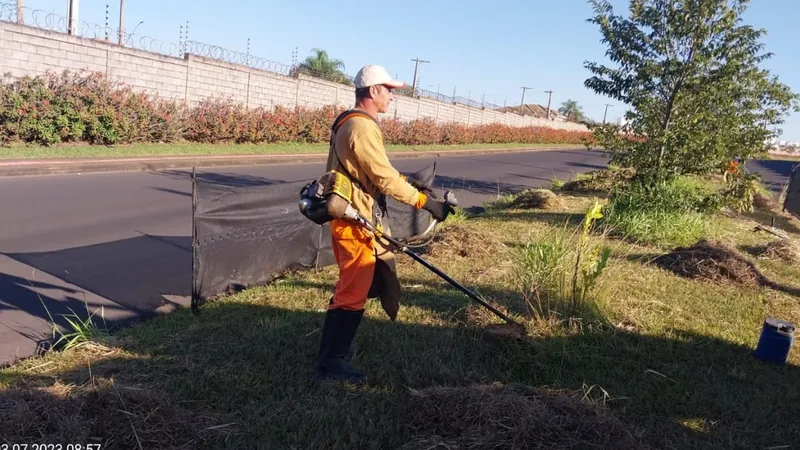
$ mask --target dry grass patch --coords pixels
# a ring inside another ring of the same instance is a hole
[[[535,209],[550,210],[559,209],[564,206],[563,200],[550,190],[546,189],[528,189],[515,196],[508,207],[518,209]]]
[[[678,247],[673,251],[655,258],[653,263],[664,269],[668,270],[684,277],[722,283],[726,283],[732,281],[744,286],[756,286],[768,283],[763,274],[749,261],[739,254],[736,250],[721,242],[703,239],[694,245],[687,247]]]
[[[429,246],[425,247],[422,253],[436,255],[437,258],[481,258],[494,257],[505,252],[507,248],[499,239],[497,235],[477,228],[459,224],[452,224],[442,229],[434,238]]]
[[[621,422],[602,406],[585,401],[584,395],[579,392],[549,390],[518,385],[508,386],[495,384],[464,387],[436,387],[413,391],[413,413],[409,426],[415,435],[402,449],[530,449],[594,448],[603,449],[634,449],[645,448]]]
[[[38,442],[77,443],[100,443],[103,449],[135,449],[139,448],[190,449],[221,438],[225,433],[235,429],[235,425],[220,419],[217,415],[205,414],[197,410],[191,410],[169,401],[165,396],[141,387],[117,384],[113,380],[102,378],[93,378],[89,384],[81,385],[56,383],[48,386],[33,386],[0,392],[0,415],[4,418],[0,423],[0,434],[6,442],[28,442],[35,435]]]
[[[781,261],[793,264],[800,264],[800,246],[789,240],[783,239],[779,239],[754,248],[752,253],[756,256],[772,260]]]
[[[617,184],[628,180],[635,176],[635,170],[629,168],[619,169],[591,171],[580,175],[574,180],[565,183],[560,190],[565,192],[584,193],[607,193]]]
[[[778,209],[778,203],[768,196],[758,190],[753,197],[753,206],[758,209],[763,210],[769,210],[769,211]]]

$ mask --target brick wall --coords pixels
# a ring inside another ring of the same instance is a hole
[[[296,79],[269,72],[189,54],[179,58],[119,46],[112,43],[73,36],[47,30],[0,21],[0,74],[8,73],[13,77],[42,75],[48,70],[58,72],[66,70],[100,72],[112,79],[163,98],[182,100],[193,106],[209,96],[222,95],[251,107],[272,108],[276,106],[293,107],[297,105],[314,108],[334,104],[350,107],[354,100],[354,88],[347,86],[302,75]],[[475,125],[495,122],[516,126],[532,125],[575,130],[587,130],[583,125],[527,117],[425,99],[418,99],[396,96],[396,100],[385,115],[402,120],[430,118],[442,123],[453,122]]]

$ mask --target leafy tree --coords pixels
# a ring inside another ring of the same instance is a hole
[[[558,112],[566,116],[568,120],[572,120],[576,122],[582,122],[585,118],[583,113],[582,108],[577,101],[570,99],[562,103],[561,107],[559,107]]]
[[[633,167],[649,179],[662,180],[684,173],[706,173],[716,169],[735,157],[747,158],[764,154],[768,140],[779,132],[773,126],[782,123],[785,115],[791,108],[798,112],[798,96],[758,64],[772,56],[758,40],[766,31],[742,24],[741,16],[750,0],[630,0],[629,18],[615,15],[608,0],[590,0],[596,14],[588,21],[599,25],[603,43],[609,45],[606,54],[617,67],[613,68],[589,61],[585,66],[593,75],[585,81],[586,87],[631,106],[625,117],[630,122],[621,130],[612,124],[596,127],[595,135],[600,144],[612,152],[612,162]]]
[[[349,77],[344,73],[345,65],[343,61],[338,59],[332,59],[326,50],[315,48],[311,50],[313,54],[307,57],[297,68],[297,72],[325,79],[350,85],[353,84]]]

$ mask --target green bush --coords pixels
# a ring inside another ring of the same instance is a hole
[[[687,178],[679,178],[669,181],[664,181],[648,184],[635,179],[627,183],[621,184],[614,189],[611,200],[605,209],[604,227],[612,234],[637,243],[657,245],[688,245],[695,242],[711,230],[708,215],[713,206],[708,202],[710,188],[695,179]]]
[[[236,143],[267,143],[282,142],[325,143],[329,138],[330,125],[343,108],[339,106],[328,106],[317,109],[278,107],[274,109],[249,108],[228,98],[210,97],[189,108],[180,101],[157,99],[135,91],[128,85],[112,83],[100,74],[81,75],[65,72],[59,75],[50,73],[40,77],[29,77],[7,80],[0,85],[0,143],[30,143],[44,145],[74,142],[105,145],[140,142],[169,142],[180,140],[209,143],[231,142]],[[380,119],[387,144],[428,145],[515,143],[580,144],[592,139],[589,131],[571,131],[542,127],[513,127],[499,124],[469,125],[453,123],[441,124],[428,118],[410,121]]]
[[[156,100],[127,86],[113,84],[98,73],[84,76],[65,72],[60,75],[50,73],[41,77],[24,77],[0,85],[0,139],[3,143],[18,142],[52,145],[60,143],[81,142],[106,145],[119,143],[172,141],[180,137],[184,120],[181,114],[181,106],[174,102]]]

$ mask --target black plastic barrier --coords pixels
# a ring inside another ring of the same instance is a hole
[[[796,164],[790,176],[790,180],[787,189],[786,196],[783,207],[784,210],[800,218],[800,164]]]
[[[319,226],[303,216],[298,208],[300,190],[309,180],[293,182],[277,182],[220,183],[213,177],[198,177],[193,173],[192,299],[191,303],[193,311],[214,296],[269,283],[288,271],[313,269],[335,264],[330,244],[330,232],[327,225]],[[403,239],[423,233],[432,220],[430,214],[388,198],[386,220],[394,237]],[[435,163],[414,175],[432,186],[435,173]]]

